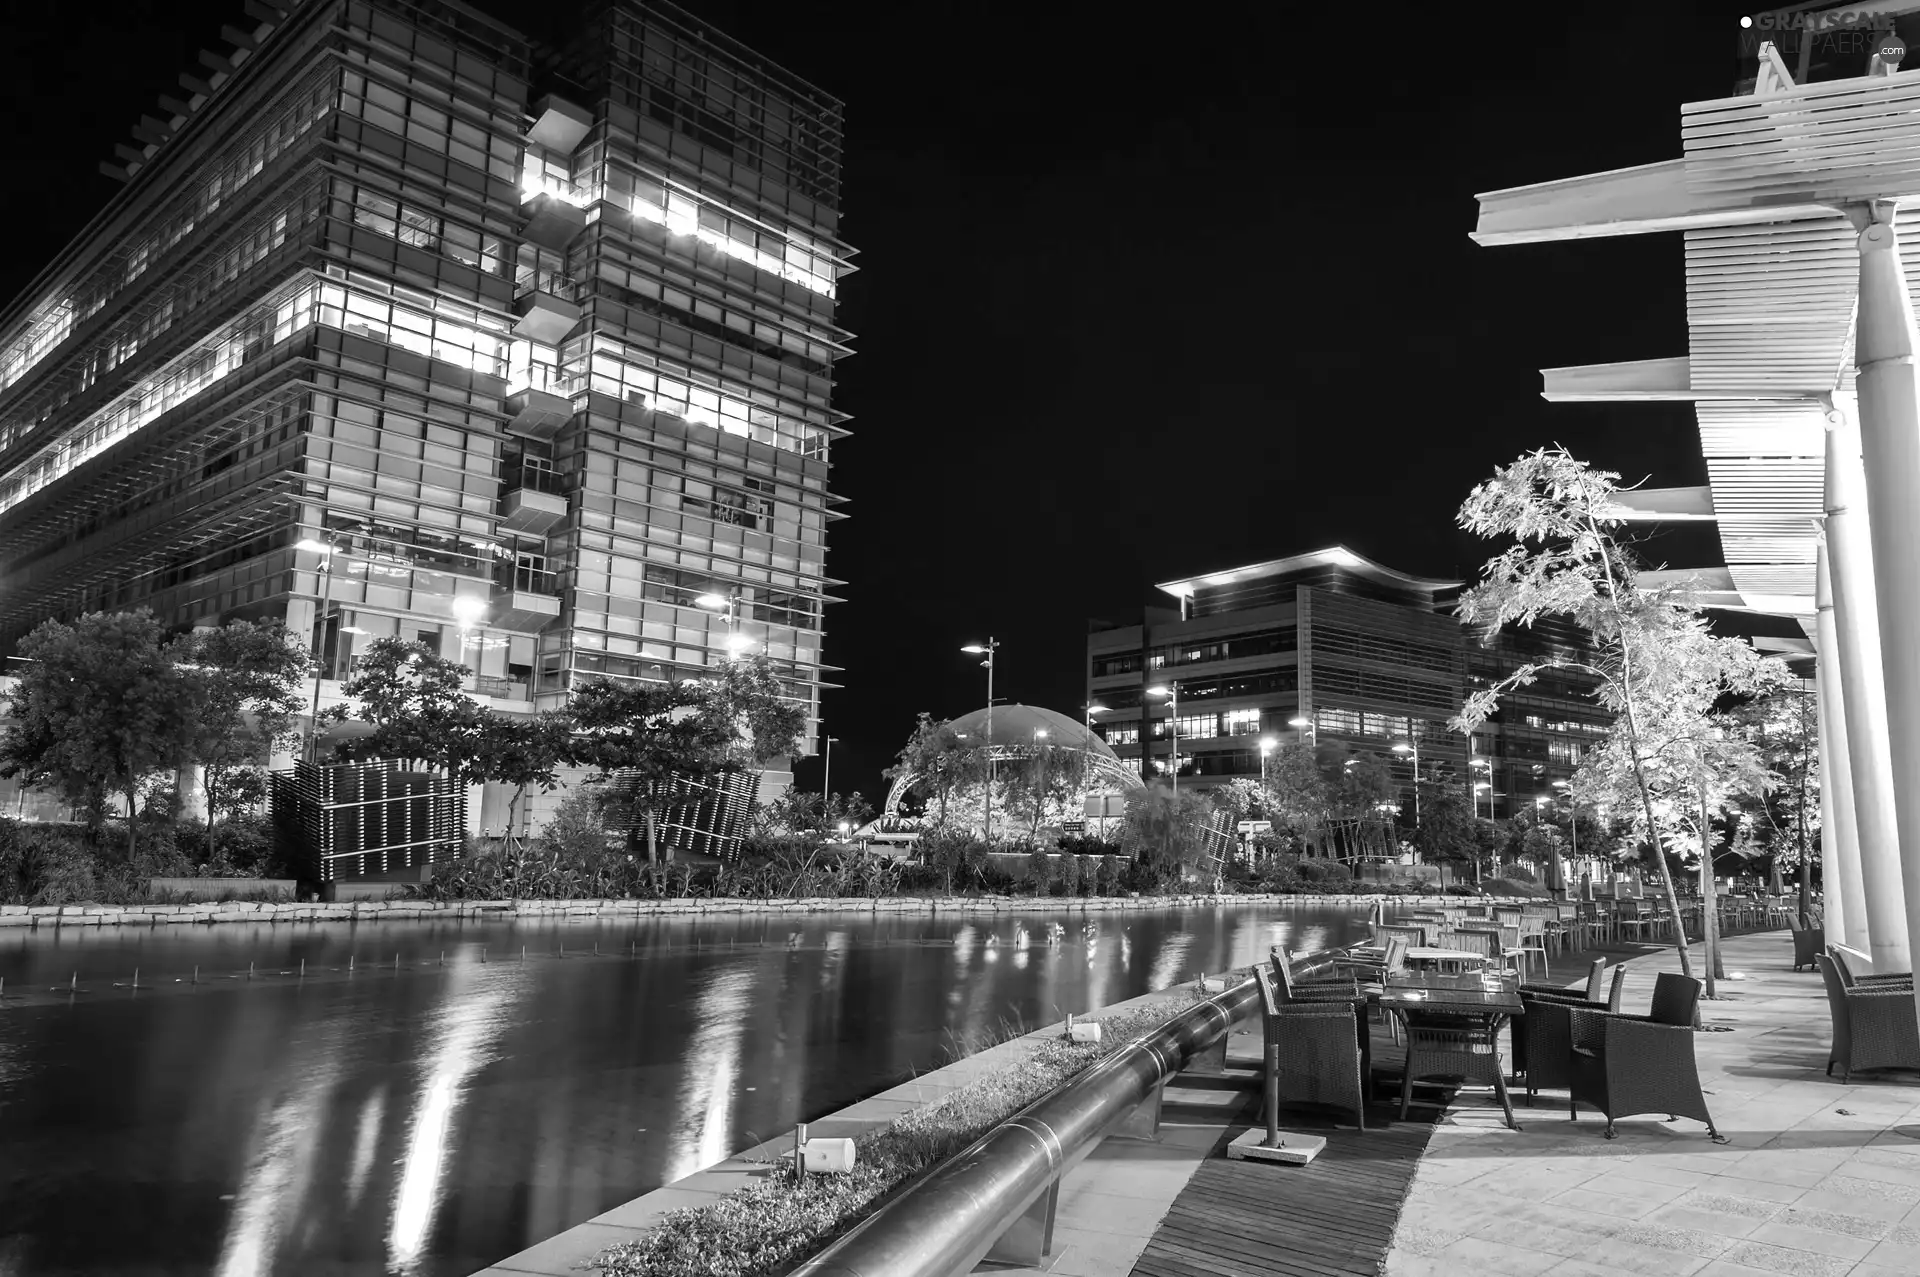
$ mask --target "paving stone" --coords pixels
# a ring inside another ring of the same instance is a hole
[[[1733,1196],[1716,1192],[1694,1191],[1673,1203],[1694,1210],[1760,1220],[1769,1219],[1778,1213],[1781,1208],[1778,1204],[1741,1196]]]
[[[1889,1232],[1889,1225],[1885,1221],[1832,1211],[1789,1208],[1777,1216],[1777,1222],[1786,1225],[1856,1238],[1877,1240]]]
[[[1843,1277],[1854,1266],[1855,1260],[1809,1251],[1751,1241],[1742,1241],[1731,1248],[1723,1258],[1733,1263],[1771,1273],[1785,1274],[1789,1277]]]

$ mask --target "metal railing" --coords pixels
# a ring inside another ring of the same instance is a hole
[[[794,1277],[962,1277],[985,1257],[1032,1265],[1050,1249],[1059,1180],[1104,1138],[1115,1133],[1147,1103],[1157,1108],[1160,1089],[1196,1057],[1224,1043],[1232,1023],[1259,1001],[1256,982],[1250,977],[1209,998],[1103,1060],[1005,1122],[950,1159],[794,1273]]]
[[[522,464],[507,467],[503,473],[501,486],[503,490],[528,490],[556,496],[565,495],[562,476],[552,469]]]
[[[555,571],[514,564],[502,564],[497,571],[495,581],[498,586],[522,592],[553,596],[558,596],[560,592],[558,575]]]

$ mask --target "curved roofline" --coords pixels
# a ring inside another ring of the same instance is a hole
[[[1465,582],[1416,577],[1385,566],[1342,545],[1335,545],[1289,557],[1240,566],[1185,579],[1159,583],[1156,588],[1177,598],[1189,598],[1198,587],[1276,576],[1315,567],[1343,567],[1391,584],[1434,591],[1461,587]]]

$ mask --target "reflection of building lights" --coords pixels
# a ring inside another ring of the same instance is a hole
[[[439,1202],[445,1160],[453,1131],[453,1120],[468,1080],[487,1060],[487,1048],[511,1017],[514,999],[508,978],[483,977],[478,963],[454,966],[444,1001],[434,1016],[432,1044],[425,1053],[426,1077],[416,1101],[396,1193],[388,1243],[388,1272],[402,1274],[417,1272]]]
[[[731,1115],[740,1062],[740,1046],[746,1030],[756,972],[750,968],[714,972],[696,999],[693,1011],[697,1026],[686,1043],[678,1118],[664,1182],[670,1183],[725,1158],[731,1151]]]
[[[1193,940],[1192,934],[1182,933],[1167,937],[1156,959],[1148,980],[1149,992],[1157,992],[1168,988],[1177,978],[1184,966],[1187,951]]]
[[[384,1112],[385,1088],[381,1087],[363,1106],[357,1128],[348,1181],[348,1201],[350,1206],[357,1204],[365,1189],[377,1150],[379,1134]]]
[[[321,1123],[338,1075],[339,1040],[330,1036],[318,1054],[318,1063],[302,1090],[268,1107],[265,1102],[254,1151],[246,1167],[215,1272],[218,1277],[251,1277],[271,1270],[285,1227],[298,1219],[310,1176],[310,1165],[320,1146]]]

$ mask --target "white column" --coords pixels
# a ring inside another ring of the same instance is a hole
[[[1825,930],[1829,941],[1867,952],[1866,918],[1857,857],[1857,836],[1843,703],[1835,654],[1838,645],[1828,579],[1827,548],[1821,543],[1817,552],[1816,681],[1820,714],[1823,817],[1822,854]],[[1825,823],[1829,809],[1832,823]]]
[[[1913,310],[1891,220],[1891,204],[1858,209],[1860,271],[1855,350],[1860,426],[1880,634],[1893,637],[1883,648],[1889,751],[1901,848],[1902,890],[1909,927],[1920,924],[1920,575],[1920,390],[1916,380]],[[1880,965],[1876,951],[1875,972],[1911,970],[1911,960],[1898,967]]]
[[[1908,927],[1901,896],[1900,834],[1889,754],[1889,724],[1873,569],[1874,553],[1867,534],[1872,510],[1865,497],[1856,425],[1843,410],[1829,409],[1825,463],[1825,548],[1847,748],[1857,840],[1852,845],[1864,896],[1864,915],[1848,910],[1849,921],[1863,923],[1875,972],[1911,970]]]

